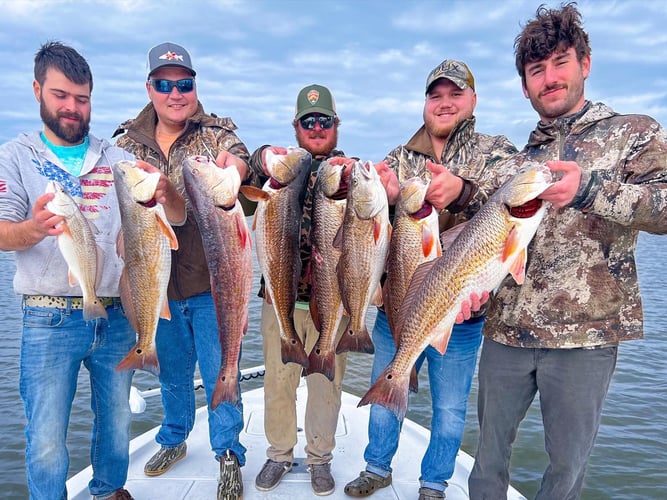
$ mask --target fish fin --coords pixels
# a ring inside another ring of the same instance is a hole
[[[308,356],[305,351],[303,344],[297,336],[295,336],[291,339],[285,339],[281,337],[281,357],[284,364],[291,362],[299,364],[305,368],[308,368]]]
[[[159,317],[164,319],[171,320],[171,316],[168,301],[169,300],[165,299],[160,312],[160,316]]]
[[[396,327],[396,335],[400,335],[401,330],[407,316],[413,308],[418,300],[419,294],[419,290],[425,277],[430,271],[432,267],[438,260],[438,258],[429,261],[425,261],[416,268],[413,274],[397,316]]]
[[[314,373],[320,373],[325,376],[328,380],[333,381],[335,373],[335,352],[331,350],[328,351],[323,349],[319,346],[319,339],[309,354],[308,367],[304,369],[305,375],[310,375]]]
[[[422,224],[421,228],[422,244],[422,253],[423,257],[429,257],[433,251],[435,244],[436,246],[437,239],[428,225]]]
[[[179,246],[177,238],[163,211],[156,211],[156,216],[160,230],[167,238],[169,240],[170,248],[173,250],[177,250]]]
[[[236,223],[237,231],[241,243],[241,247],[245,249],[245,248],[252,247],[252,239],[246,223],[244,218],[241,214],[237,214],[236,219]]]
[[[246,185],[242,185],[239,190],[249,200],[257,202],[261,201],[265,201],[269,199],[269,194],[265,191],[255,186]]]
[[[418,376],[417,371],[415,366],[413,364],[413,366],[410,372],[409,389],[412,392],[417,393],[418,391]]]
[[[238,402],[238,378],[227,376],[222,367],[219,372],[211,399],[210,410],[215,410],[221,403],[228,402],[235,406]]]
[[[436,334],[431,344],[441,355],[445,354],[451,335],[453,325],[450,325],[446,330],[444,329]],[[435,328],[438,329],[438,327]]]
[[[372,354],[374,353],[374,345],[368,333],[366,326],[362,325],[358,332],[351,327],[351,320],[339,340],[335,350],[336,354],[340,354],[344,352],[356,352]]]
[[[505,262],[509,259],[516,254],[520,240],[520,235],[518,230],[515,225],[510,231],[505,241],[504,247],[501,256],[501,261]]]
[[[371,297],[370,303],[375,306],[379,307],[383,305],[384,302],[383,297],[381,284],[378,283],[378,284],[373,293]]]
[[[99,318],[103,318],[107,319],[108,315],[105,308],[98,297],[94,296],[92,300],[84,300],[83,310],[82,312],[84,321],[88,321]]]
[[[373,231],[374,243],[377,244],[380,239],[380,237],[382,233],[383,226],[382,221],[382,216],[378,215],[374,217],[373,222]]]
[[[524,247],[517,255],[512,264],[509,271],[513,277],[517,284],[522,285],[525,279],[525,267],[527,259],[527,251]]]
[[[75,275],[70,268],[69,270],[68,268],[68,282],[70,287],[74,287],[75,286],[78,284],[78,280]]]
[[[157,356],[157,352],[154,343],[149,349],[143,350],[137,343],[121,362],[115,368],[116,371],[131,370],[143,370],[151,373],[157,376],[159,375],[159,364]]]
[[[119,257],[124,260],[125,258],[125,252],[123,230],[121,229],[118,234],[116,240],[116,252]]]
[[[465,221],[445,231],[440,234],[440,239],[442,250],[443,252],[450,247],[453,242],[458,236],[468,223],[468,221]]]
[[[95,289],[97,289],[102,281],[104,265],[104,252],[100,246],[96,244],[96,268],[95,285]]]
[[[319,311],[316,299],[312,298],[315,294],[311,292],[311,298],[309,302],[309,310],[313,323],[317,330],[321,335],[321,326],[319,316]],[[314,291],[315,284],[312,285]]]
[[[342,249],[343,237],[343,228],[342,223],[341,225],[338,229],[332,243],[332,247],[339,251]]]
[[[409,387],[409,377],[394,372],[392,362],[384,371],[358,403],[358,407],[370,404],[377,404],[382,406],[393,412],[400,422],[404,419],[407,410]]]

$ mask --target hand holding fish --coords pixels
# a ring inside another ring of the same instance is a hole
[[[268,162],[267,157],[267,153],[270,153],[272,155],[286,155],[288,152],[285,147],[275,146],[268,146],[262,151],[261,156],[262,164],[265,174],[270,177],[272,175],[267,168]]]
[[[246,162],[237,156],[230,152],[226,150],[221,150],[218,154],[215,160],[215,164],[221,168],[225,168],[233,166],[238,170],[241,181],[245,180],[247,176],[247,169],[248,167]]]
[[[442,165],[434,163],[430,161],[426,161],[426,167],[431,172],[432,176],[430,184],[426,194],[426,200],[437,210],[442,210],[456,200],[459,196],[463,187],[463,179],[453,174]]]
[[[387,194],[388,201],[389,205],[396,205],[400,192],[400,186],[395,171],[388,167],[388,161],[384,160],[374,165]]]
[[[553,172],[563,172],[562,176],[549,188],[542,193],[539,198],[550,202],[556,208],[561,208],[565,207],[571,203],[578,190],[582,176],[581,169],[576,162],[568,161],[547,161],[546,166]]]
[[[64,216],[56,215],[45,207],[54,197],[54,193],[45,193],[37,199],[32,209],[32,219],[28,219],[27,223],[31,223],[33,229],[28,232],[33,236],[29,239],[34,240],[34,244],[40,241],[47,236],[57,236],[63,233],[65,227],[61,224],[64,220]]]
[[[489,292],[483,291],[481,296],[474,292],[471,293],[469,300],[462,301],[461,306],[461,311],[456,315],[455,323],[459,324],[463,322],[470,319],[472,312],[476,312],[480,310],[482,305],[488,301],[489,297]]]
[[[178,225],[183,223],[186,217],[185,206],[185,200],[175,187],[167,175],[159,169],[148,163],[141,160],[136,160],[136,166],[140,169],[150,173],[159,173],[160,175],[153,196],[154,201],[163,205],[168,221],[173,224]]]

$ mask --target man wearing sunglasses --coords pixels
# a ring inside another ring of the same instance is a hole
[[[298,94],[293,125],[298,145],[312,154],[311,175],[304,198],[301,225],[301,244],[302,272],[294,315],[295,328],[307,351],[312,349],[319,336],[309,312],[310,286],[306,274],[311,253],[308,235],[311,225],[311,211],[315,181],[320,163],[328,158],[337,157],[344,163],[353,163],[340,151],[335,149],[337,145],[339,120],[332,94],[326,87],[313,84],[302,89]],[[296,390],[299,384],[302,368],[298,363],[282,363],[278,321],[272,307],[265,299],[263,303],[261,325],[266,372],[264,379],[265,414],[264,421],[265,433],[270,445],[267,451],[268,459],[255,479],[256,488],[261,491],[270,491],[277,487],[283,477],[291,468],[294,461],[294,447],[297,441],[295,411]],[[347,355],[341,354],[335,357],[335,376],[333,382],[318,372],[306,377],[308,392],[308,409],[304,426],[307,439],[305,463],[310,471],[312,488],[317,495],[330,495],[336,487],[330,469],[341,396],[341,389]],[[263,145],[252,154],[250,162],[252,184],[261,187],[268,178],[265,168],[265,152],[269,149],[276,153],[287,153],[285,148]],[[337,336],[341,335],[346,322],[341,322]],[[265,297],[263,286],[259,294]]]
[[[397,173],[399,184],[414,176],[430,181],[425,200],[440,212],[440,232],[472,218],[489,196],[487,182],[483,180],[494,163],[517,152],[512,143],[503,136],[492,136],[476,132],[474,112],[477,98],[473,75],[465,63],[453,60],[444,60],[429,73],[426,82],[423,116],[424,123],[407,143],[392,150],[383,162]],[[482,336],[483,314],[477,313],[474,317],[455,325],[445,355],[440,354],[434,346],[428,346],[414,364],[418,373],[424,361],[428,361],[428,373],[433,411],[429,444],[421,464],[419,500],[445,499],[445,490],[453,472],[464,429],[467,402]],[[391,411],[379,405],[372,405],[369,424],[369,441],[364,453],[367,468],[345,487],[345,494],[355,497],[365,497],[391,484],[391,463],[398,446],[401,423]],[[375,381],[392,360],[397,350],[385,312],[379,309],[372,334],[375,351],[370,382]]]
[[[189,212],[184,222],[174,229],[180,244],[178,250],[172,253],[172,268],[168,291],[171,321],[160,319],[156,337],[161,386],[170,389],[162,391],[164,419],[155,440],[161,447],[145,466],[146,476],[162,475],[186,455],[186,439],[194,426],[195,398],[193,386],[194,366],[198,362],[208,401],[212,395],[220,365],[221,354],[214,305],[210,287],[210,277],[204,253],[202,239],[193,214]],[[242,180],[246,177],[248,154],[246,147],[235,134],[236,127],[230,118],[221,118],[206,114],[198,98],[194,71],[189,53],[182,46],[167,42],[153,47],[148,53],[148,75],[146,87],[150,101],[137,117],[120,125],[113,136],[123,134],[116,143],[163,173],[158,189],[165,197],[155,200],[169,206],[179,193],[186,197],[182,179],[182,163],[188,156],[204,155],[214,158],[219,168],[234,167],[238,169]],[[222,403],[212,412],[209,408],[210,442],[216,458],[220,463],[220,478],[218,486],[218,499],[233,500],[242,496],[241,466],[245,464],[245,448],[238,440],[243,424],[242,404],[240,396],[237,404]]]

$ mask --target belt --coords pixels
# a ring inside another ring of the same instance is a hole
[[[83,309],[83,297],[56,296],[38,295],[23,295],[23,301],[24,305],[33,307],[57,308],[62,309]],[[100,297],[99,299],[104,308],[120,303],[120,298],[116,297]]]

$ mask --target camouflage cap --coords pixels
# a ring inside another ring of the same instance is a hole
[[[435,81],[444,78],[450,80],[461,89],[471,88],[473,91],[475,90],[474,77],[466,64],[462,62],[454,60],[444,60],[429,73],[426,82],[426,89],[425,93],[428,94],[430,88]]]
[[[195,69],[193,69],[190,56],[186,49],[179,45],[169,42],[164,42],[150,49],[148,54],[147,69],[149,78],[153,72],[162,67],[168,66],[175,67],[181,67],[191,72],[192,76],[196,75]]]
[[[320,113],[327,116],[336,116],[336,110],[334,97],[326,87],[315,84],[302,88],[298,95],[295,108],[295,121],[306,115],[312,113]]]

